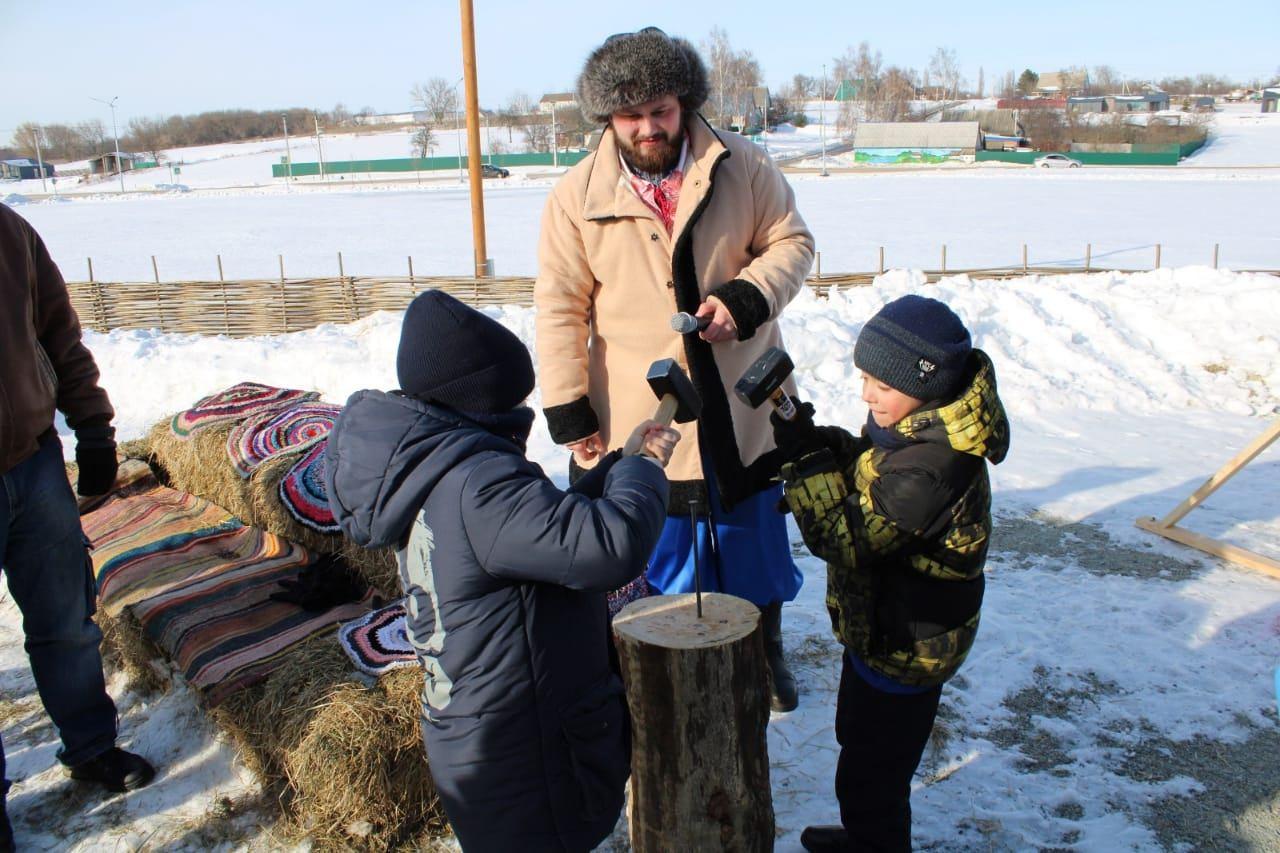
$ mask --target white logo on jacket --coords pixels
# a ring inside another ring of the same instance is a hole
[[[432,557],[434,549],[434,534],[420,513],[413,524],[408,544],[399,554],[400,569],[407,593],[406,600],[409,632],[425,672],[423,698],[431,710],[442,711],[450,704],[453,681],[444,669],[438,656],[443,651],[447,633],[441,617],[439,598],[436,589]],[[432,611],[432,631],[426,638],[417,635],[414,630],[420,623],[420,608],[423,596],[429,601]]]

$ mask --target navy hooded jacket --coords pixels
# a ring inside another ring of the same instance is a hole
[[[423,730],[431,771],[455,833],[465,851],[590,850],[610,834],[620,813],[629,764],[629,726],[621,683],[609,665],[606,593],[639,576],[662,529],[668,492],[666,476],[651,460],[623,457],[607,471],[599,499],[558,489],[518,446],[453,411],[398,394],[362,390],[351,397],[327,441],[326,476],[330,504],[345,534],[364,547],[397,546],[411,637],[425,671]]]

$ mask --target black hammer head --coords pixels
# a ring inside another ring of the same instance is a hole
[[[667,358],[656,361],[650,367],[646,377],[648,383],[659,400],[669,394],[675,397],[678,402],[678,407],[674,418],[675,422],[684,423],[698,419],[701,412],[702,402],[698,393],[684,372],[674,359]]]
[[[793,362],[785,351],[776,347],[771,347],[751,365],[735,385],[734,390],[739,399],[752,408],[756,408],[763,404],[781,385],[794,370]]]

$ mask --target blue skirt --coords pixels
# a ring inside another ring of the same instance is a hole
[[[793,601],[804,580],[792,558],[785,516],[775,508],[782,495],[782,486],[778,485],[750,497],[727,513],[721,505],[713,476],[707,482],[711,505],[711,519],[701,515],[697,521],[697,542],[702,591],[723,592],[743,598],[761,607],[775,601]],[[647,568],[648,582],[658,591],[665,594],[693,592],[695,588],[692,544],[694,540],[692,519],[688,515],[668,517]]]

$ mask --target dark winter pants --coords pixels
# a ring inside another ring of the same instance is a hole
[[[848,832],[852,851],[910,851],[911,845],[910,785],[933,726],[941,693],[940,686],[919,694],[906,695],[890,693],[874,688],[859,676],[845,655],[836,711],[836,736],[841,746],[835,784],[843,824]]]
[[[26,649],[42,704],[59,731],[63,745],[57,756],[68,767],[91,759],[113,746],[116,736],[116,707],[106,692],[99,648],[102,635],[92,618],[95,608],[94,584],[76,503],[64,469],[61,442],[52,430],[41,441],[39,451],[0,477],[0,567],[6,576],[9,592],[22,614]],[[0,780],[4,778],[3,749],[0,745]],[[0,782],[0,789],[7,790],[7,783]]]

